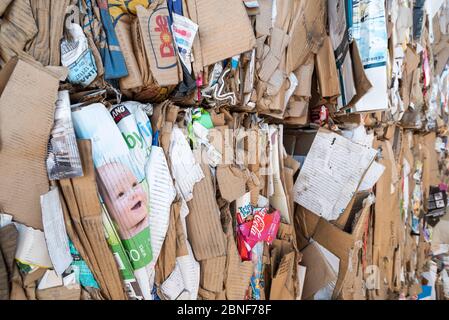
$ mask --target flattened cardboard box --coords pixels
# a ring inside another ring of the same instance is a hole
[[[438,153],[435,149],[435,142],[437,137],[435,132],[433,132],[421,137],[422,141],[422,146],[427,150],[423,153],[425,154],[424,160],[423,185],[434,186],[438,185],[441,181],[440,173],[438,165],[439,157]],[[425,190],[427,192],[429,191]]]
[[[37,229],[43,230],[40,201],[40,195],[47,193],[49,189],[46,162],[48,138],[53,124],[55,102],[57,98],[59,82],[58,78],[44,69],[13,57],[0,73],[0,168],[0,206],[3,211],[14,216],[14,220]]]

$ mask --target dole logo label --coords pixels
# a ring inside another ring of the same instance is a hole
[[[177,66],[176,52],[174,48],[172,35],[170,31],[168,19],[168,12],[167,7],[164,6],[156,10],[152,13],[148,22],[148,29],[150,37],[151,49],[158,69],[169,69]]]

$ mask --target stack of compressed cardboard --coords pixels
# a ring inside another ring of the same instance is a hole
[[[447,218],[449,87],[448,72],[449,1],[292,0],[131,0],[13,0],[0,3],[0,299],[164,299],[294,300],[305,299],[448,299],[449,242]]]

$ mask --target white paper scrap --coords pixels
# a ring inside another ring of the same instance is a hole
[[[176,192],[163,150],[159,147],[153,146],[147,171],[147,176],[149,187],[150,220],[151,242],[153,257],[153,261],[156,261],[159,255],[169,225],[170,211],[171,205],[176,196]]]
[[[170,152],[171,166],[176,188],[187,202],[191,200],[193,196],[193,186],[204,178],[204,174],[200,166],[196,161],[184,134],[176,125],[172,132],[170,146]]]
[[[44,232],[31,228],[19,223],[15,223],[16,227],[18,231],[18,242],[16,251],[15,258],[22,263],[40,267],[45,268],[52,268],[53,266],[50,258],[45,239]]]
[[[151,240],[151,245],[153,258],[149,265],[150,268],[154,268],[160,253],[167,231],[169,225],[170,211],[171,205],[176,196],[176,192],[167,163],[163,149],[153,145],[150,157],[149,163],[146,169],[147,180],[149,187],[149,202],[150,210],[149,217]],[[152,272],[151,279],[154,280],[154,272]]]
[[[0,214],[0,228],[2,228],[12,223],[13,216],[8,214]]]
[[[342,214],[348,205],[356,191],[365,173],[374,160],[377,153],[373,148],[367,147],[353,142],[333,132],[322,129],[318,132],[296,182],[294,188],[294,199],[297,203],[316,214],[330,221],[335,220]]]
[[[373,162],[366,173],[359,188],[359,191],[366,191],[372,189],[377,182],[381,177],[385,171],[385,167],[377,162]]]
[[[175,268],[168,278],[161,286],[162,293],[170,300],[183,300],[185,299],[196,300],[198,295],[200,276],[200,268],[199,264],[195,259],[189,243],[187,241],[187,244],[189,255],[176,258],[176,264]]]
[[[179,51],[179,55],[181,60],[191,74],[192,69],[191,65],[192,59],[191,60],[193,42],[198,30],[198,25],[189,19],[183,16],[173,13],[173,21],[172,28],[174,40]]]
[[[55,287],[58,287],[63,285],[63,278],[59,275],[53,270],[47,270],[46,272],[40,281],[38,285],[38,290],[42,290]]]
[[[70,253],[68,238],[65,227],[63,213],[61,203],[60,201],[58,188],[54,188],[46,194],[41,196],[41,204],[44,233],[47,244],[48,250],[52,263],[57,274],[60,275],[69,267],[73,260],[72,256]]]

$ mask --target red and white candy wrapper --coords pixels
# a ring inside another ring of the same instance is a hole
[[[253,213],[254,215],[253,220],[239,225],[237,235],[238,247],[241,258],[245,261],[251,259],[251,249],[259,242],[264,241],[271,244],[276,237],[280,222],[280,212],[276,210],[270,213],[268,208],[254,208]]]

